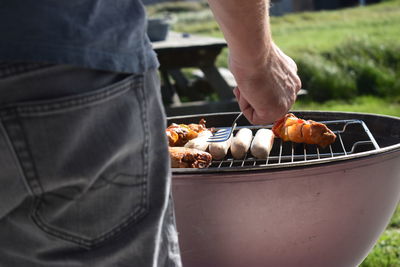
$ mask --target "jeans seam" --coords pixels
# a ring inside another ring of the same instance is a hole
[[[41,194],[44,191],[37,176],[37,172],[32,157],[31,152],[28,147],[26,137],[23,130],[23,127],[19,119],[18,113],[13,110],[9,110],[5,113],[4,111],[0,116],[1,116],[6,130],[10,139],[13,148],[18,158],[26,180],[31,192],[36,196]],[[15,138],[16,134],[19,137]]]
[[[6,141],[9,149],[12,154],[13,160],[16,166],[18,166],[18,170],[21,177],[23,183],[29,194],[33,196],[34,194],[30,184],[28,182],[26,178],[25,172],[21,163],[20,162],[18,155],[7,131],[2,118],[0,118],[0,131],[3,131],[5,135]]]
[[[91,239],[80,237],[62,230],[48,225],[47,223],[43,221],[41,216],[39,215],[38,211],[43,200],[40,196],[36,200],[35,207],[32,214],[32,218],[38,226],[45,232],[52,235],[78,244],[89,248],[94,247],[99,244],[117,234],[129,224],[136,221],[145,215],[147,210],[143,207],[143,203],[140,203],[139,209],[137,211],[133,212],[127,216],[123,223],[118,224],[117,226],[96,238],[95,239]],[[144,185],[141,190],[144,191]]]
[[[144,162],[144,171],[143,180],[142,182],[146,185],[145,187],[144,194],[142,194],[142,203],[149,203],[149,201],[147,193],[147,185],[146,181],[148,180],[149,158],[148,152],[149,148],[149,133],[149,127],[147,115],[147,102],[146,95],[144,91],[144,77],[142,77],[140,89],[142,96],[143,101],[141,101],[142,105],[141,111],[141,115],[143,123],[144,133],[144,146],[143,150],[144,150],[143,154]]]
[[[122,94],[129,90],[131,83],[123,86],[119,88],[115,89],[118,85],[112,86],[106,89],[104,92],[88,93],[88,95],[83,97],[67,97],[66,99],[60,100],[56,102],[52,102],[47,104],[43,103],[34,104],[26,103],[18,104],[16,107],[17,111],[21,116],[26,117],[31,117],[41,115],[54,114],[54,112],[64,112],[64,111],[75,107],[78,108],[83,108],[84,106],[96,104],[109,100]],[[138,78],[133,78],[133,82]]]

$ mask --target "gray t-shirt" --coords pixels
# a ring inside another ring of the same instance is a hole
[[[46,62],[58,64],[66,64],[118,72],[137,73],[142,73],[150,69],[158,67],[158,62],[146,33],[146,19],[145,8],[140,0],[39,0],[1,0],[0,5],[0,61],[25,61]]]

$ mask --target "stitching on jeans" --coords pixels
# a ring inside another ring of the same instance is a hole
[[[149,158],[148,159],[149,141],[149,134],[146,134],[150,132],[148,123],[147,114],[147,101],[146,96],[144,91],[143,80],[142,82],[142,86],[140,87],[140,91],[142,100],[141,102],[142,106],[141,111],[141,116],[143,124],[144,134],[145,132],[144,139],[145,137],[143,149],[144,168],[143,182],[146,186],[145,190],[143,190],[142,198],[141,202],[144,203],[148,203],[147,189],[147,185],[146,181],[148,180]]]
[[[18,115],[17,118],[21,133],[21,137],[23,138],[24,149],[26,154],[26,165],[29,159],[32,174],[29,180],[31,181],[29,181],[32,187],[33,192],[36,193],[34,192],[40,193],[44,191],[39,179],[38,178],[37,169],[34,163],[31,150],[29,149],[28,140],[26,136],[26,130],[23,125],[19,119]]]
[[[144,86],[142,86],[141,89],[143,96],[144,101],[143,102],[143,107],[142,111],[143,115],[144,133],[145,133],[144,154],[145,169],[144,172],[143,181],[146,185],[146,190],[144,191],[143,198],[143,202],[148,204],[147,205],[147,209],[150,202],[148,194],[147,196],[148,190],[146,181],[149,181],[149,176],[148,178],[149,172],[150,162],[149,157],[149,153],[150,133],[150,129],[147,114],[148,110],[147,105],[147,101],[146,95],[144,91]]]
[[[24,170],[16,152],[13,144],[9,135],[6,130],[4,123],[1,117],[0,118],[0,130],[4,133],[8,149],[9,149],[12,156],[14,162],[17,167],[18,165],[18,171],[21,177],[21,179],[25,187],[29,193],[30,195],[34,195],[34,194],[30,185],[27,180]]]
[[[37,196],[35,207],[33,211],[32,218],[38,226],[44,231],[54,236],[77,243],[78,244],[90,248],[98,245],[104,241],[119,233],[129,225],[135,222],[146,215],[148,211],[148,201],[146,201],[147,196],[148,164],[149,166],[148,157],[149,138],[146,133],[149,129],[146,113],[147,112],[146,107],[147,107],[144,89],[143,77],[139,76],[131,80],[128,86],[128,88],[138,87],[138,90],[133,90],[137,98],[140,105],[141,115],[143,123],[144,134],[145,138],[144,142],[143,151],[144,164],[143,177],[141,189],[141,198],[136,210],[127,215],[121,222],[106,232],[93,239],[83,238],[49,225],[45,222],[43,220],[39,212],[40,207],[43,201],[43,198]],[[141,95],[139,95],[137,91],[140,91]]]
[[[51,101],[51,103],[45,104],[46,103],[30,104],[21,104],[17,106],[17,110],[21,116],[25,117],[41,115],[45,115],[49,113],[53,113],[55,111],[65,111],[65,109],[76,107],[81,108],[85,105],[99,103],[105,100],[109,100],[110,98],[117,97],[130,89],[129,83],[128,85],[120,86],[120,88],[115,88],[115,86],[108,88],[103,92],[97,92],[94,94],[92,93],[85,97],[80,96],[76,98],[72,96],[71,99],[67,99],[58,101],[57,102]]]
[[[0,114],[6,130],[11,141],[11,143],[18,158],[22,169],[25,175],[26,181],[34,195],[38,195],[42,193],[43,189],[37,176],[36,168],[33,162],[31,152],[27,146],[27,140],[17,113],[13,110],[8,110]]]
[[[118,227],[114,228],[94,239],[89,239],[74,235],[70,233],[66,233],[65,231],[58,229],[52,226],[48,226],[48,224],[43,221],[41,217],[38,213],[38,211],[43,200],[42,198],[37,198],[36,201],[35,207],[32,218],[35,222],[41,229],[47,233],[60,238],[74,242],[78,244],[89,248],[98,245],[109,238],[110,238],[119,232],[128,225],[136,221],[141,218],[145,215],[147,210],[143,207],[143,203],[140,203],[139,207],[136,211],[131,213],[124,219],[122,223],[118,224]]]

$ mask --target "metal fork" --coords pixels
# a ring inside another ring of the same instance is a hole
[[[228,140],[232,135],[237,125],[237,121],[243,114],[244,113],[240,112],[233,122],[231,127],[225,127],[217,128],[217,132],[216,132],[206,141],[211,142],[223,142]]]

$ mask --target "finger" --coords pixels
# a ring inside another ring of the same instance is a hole
[[[238,101],[239,107],[244,113],[244,110],[248,109],[248,108],[250,105],[248,101],[244,98],[240,92],[240,91],[237,87],[237,91],[236,89],[235,96],[236,94]]]
[[[250,123],[253,123],[254,113],[254,109],[249,103],[245,97],[241,94],[239,88],[235,88],[234,93],[238,100],[239,107],[241,111],[242,111],[244,115]]]
[[[281,51],[280,52],[281,56],[285,59],[291,69],[294,70],[294,71],[296,74],[298,70],[297,65],[293,59],[287,55],[285,54]]]
[[[256,111],[256,110],[249,102],[244,94],[242,94],[239,88],[236,88],[236,89],[234,93],[237,97],[239,106],[244,115],[250,123],[257,125],[267,124],[271,122],[271,117],[274,117],[274,114],[270,114],[270,111],[264,111],[262,114],[256,113],[261,111],[260,110]]]
[[[296,73],[297,73],[298,69],[297,65],[293,59],[286,55],[285,55],[289,63]]]
[[[291,83],[291,88],[293,88],[295,92],[296,96],[297,94],[301,89],[302,85],[302,83],[300,77],[295,73],[289,73],[289,75]]]
[[[253,106],[247,105],[243,105],[245,106],[241,107],[241,112],[242,110],[243,114],[246,118],[251,124],[255,124],[255,119],[254,121],[255,116],[255,112],[254,108],[251,107]]]
[[[235,87],[233,90],[233,93],[238,101],[239,101],[240,97],[240,92],[238,88],[239,87]]]

